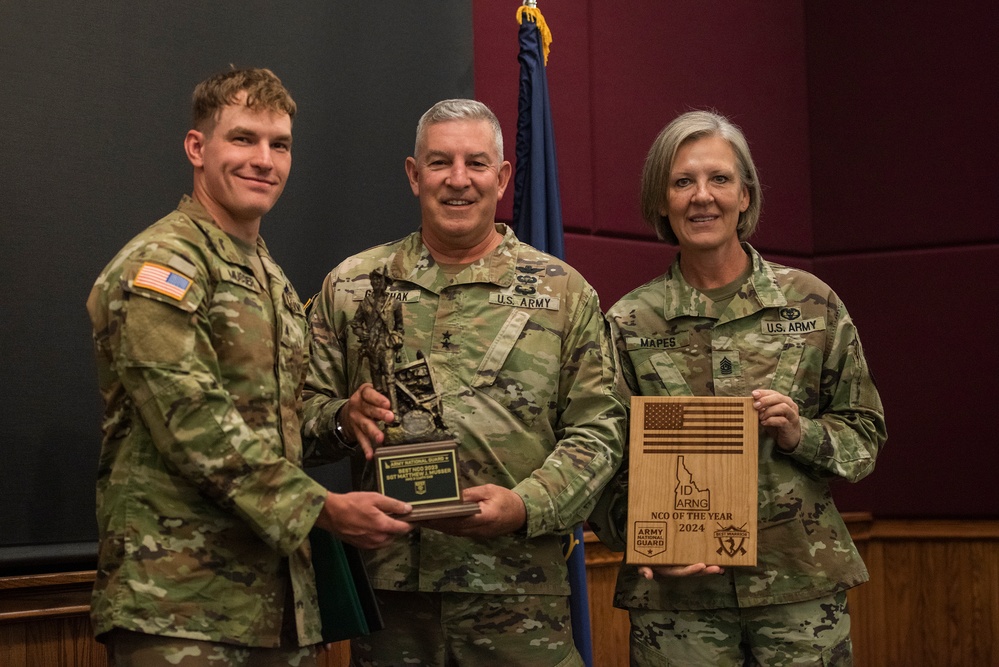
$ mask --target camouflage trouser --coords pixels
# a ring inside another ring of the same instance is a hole
[[[484,594],[395,592],[378,590],[376,594],[385,623],[385,629],[372,635],[353,640],[351,644],[351,661],[362,667],[413,666],[417,665],[441,667],[502,665],[506,667],[525,666],[582,667],[584,663],[573,644],[568,596],[509,596]]]
[[[852,649],[846,592],[841,593],[805,602],[751,608],[683,611],[631,610],[631,665],[636,667],[677,665],[686,667],[705,666],[755,666],[780,667],[790,665],[852,666]]]
[[[109,663],[115,667],[316,667],[317,663],[315,646],[289,648],[252,648],[220,643],[144,634],[120,630],[114,630],[108,634],[107,643]]]

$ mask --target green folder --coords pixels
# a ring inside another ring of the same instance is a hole
[[[312,529],[310,536],[324,643],[334,642],[369,634],[383,628],[384,623],[360,554],[355,547],[343,543],[328,532],[320,529]]]

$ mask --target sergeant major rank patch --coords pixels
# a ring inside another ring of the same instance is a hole
[[[191,284],[191,280],[180,274],[162,265],[150,262],[144,262],[133,281],[133,285],[154,291],[179,301],[185,296]]]

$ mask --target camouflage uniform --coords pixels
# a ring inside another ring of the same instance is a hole
[[[100,386],[106,405],[97,489],[100,546],[98,572],[92,603],[93,625],[98,636],[116,627],[147,634],[270,648],[279,645],[286,596],[293,595],[298,640],[302,645],[320,642],[318,609],[307,536],[323,505],[327,492],[301,470],[302,454],[299,413],[308,357],[307,324],[302,306],[292,286],[259,239],[256,248],[266,275],[266,286],[254,274],[251,261],[192,198],[184,197],[176,210],[140,234],[122,249],[97,279],[87,305],[93,325]]]
[[[626,295],[608,311],[626,382],[636,395],[692,395],[747,396],[756,388],[772,389],[791,397],[800,408],[801,442],[792,453],[779,451],[773,436],[761,427],[759,435],[759,538],[757,567],[728,568],[723,576],[641,578],[634,567],[621,567],[614,604],[626,609],[697,610],[752,607],[807,601],[839,592],[868,580],[867,571],[829,492],[830,479],[859,480],[871,472],[886,435],[881,401],[866,363],[854,324],[833,290],[809,273],[767,262],[746,243],[753,267],[751,276],[722,312],[715,312],[715,303],[685,282],[676,259],[667,273]],[[627,465],[607,487],[589,523],[603,540],[622,551],[625,547]]]
[[[311,318],[313,345],[304,416],[305,436],[335,447],[334,422],[336,411],[362,382],[371,381],[349,324],[369,287],[368,273],[381,268],[393,282],[389,293],[402,303],[405,341],[399,364],[414,361],[419,351],[429,360],[442,398],[444,422],[457,434],[464,487],[493,483],[514,490],[524,501],[527,512],[526,533],[477,540],[417,529],[385,548],[365,554],[375,588],[400,591],[451,592],[504,595],[568,595],[569,589],[559,536],[587,518],[599,491],[620,463],[626,410],[613,385],[614,368],[612,347],[595,291],[567,264],[518,241],[511,231],[497,224],[503,239],[496,251],[465,268],[451,281],[433,260],[418,232],[396,242],[370,249],[343,262],[327,277]],[[361,457],[351,459],[355,489],[376,489],[372,467]]]

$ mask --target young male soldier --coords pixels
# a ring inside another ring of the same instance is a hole
[[[502,158],[502,138],[498,121],[489,108],[473,100],[446,100],[432,107],[419,121],[414,156],[406,160],[406,174],[421,207],[422,228],[405,238],[347,259],[327,277],[312,315],[313,356],[306,388],[305,437],[357,453],[352,460],[356,488],[372,488],[372,450],[384,441],[378,424],[394,422],[389,400],[374,388],[351,322],[377,271],[390,278],[390,294],[402,304],[404,340],[397,366],[426,357],[441,393],[444,423],[457,435],[465,500],[478,503],[481,514],[428,521],[408,535],[365,555],[388,631],[352,644],[352,657],[362,665],[582,665],[572,641],[566,568],[558,537],[586,518],[599,491],[620,463],[625,427],[625,407],[614,389],[614,358],[596,293],[572,267],[519,241],[505,225],[495,223],[496,207],[509,181],[512,166]]]
[[[86,304],[93,324],[101,391],[106,403],[97,490],[100,547],[91,615],[97,636],[107,643],[113,664],[140,666],[315,665],[314,644],[320,641],[318,610],[307,535],[315,524],[360,547],[380,547],[410,526],[385,514],[408,512],[408,505],[376,494],[331,494],[301,471],[303,453],[300,432],[301,393],[308,362],[307,322],[298,296],[258,235],[261,221],[280,196],[291,168],[292,122],[297,107],[279,79],[266,68],[224,72],[197,85],[193,99],[193,126],[183,142],[194,171],[193,196],[184,196],[175,210],[130,241],[101,273]]]

